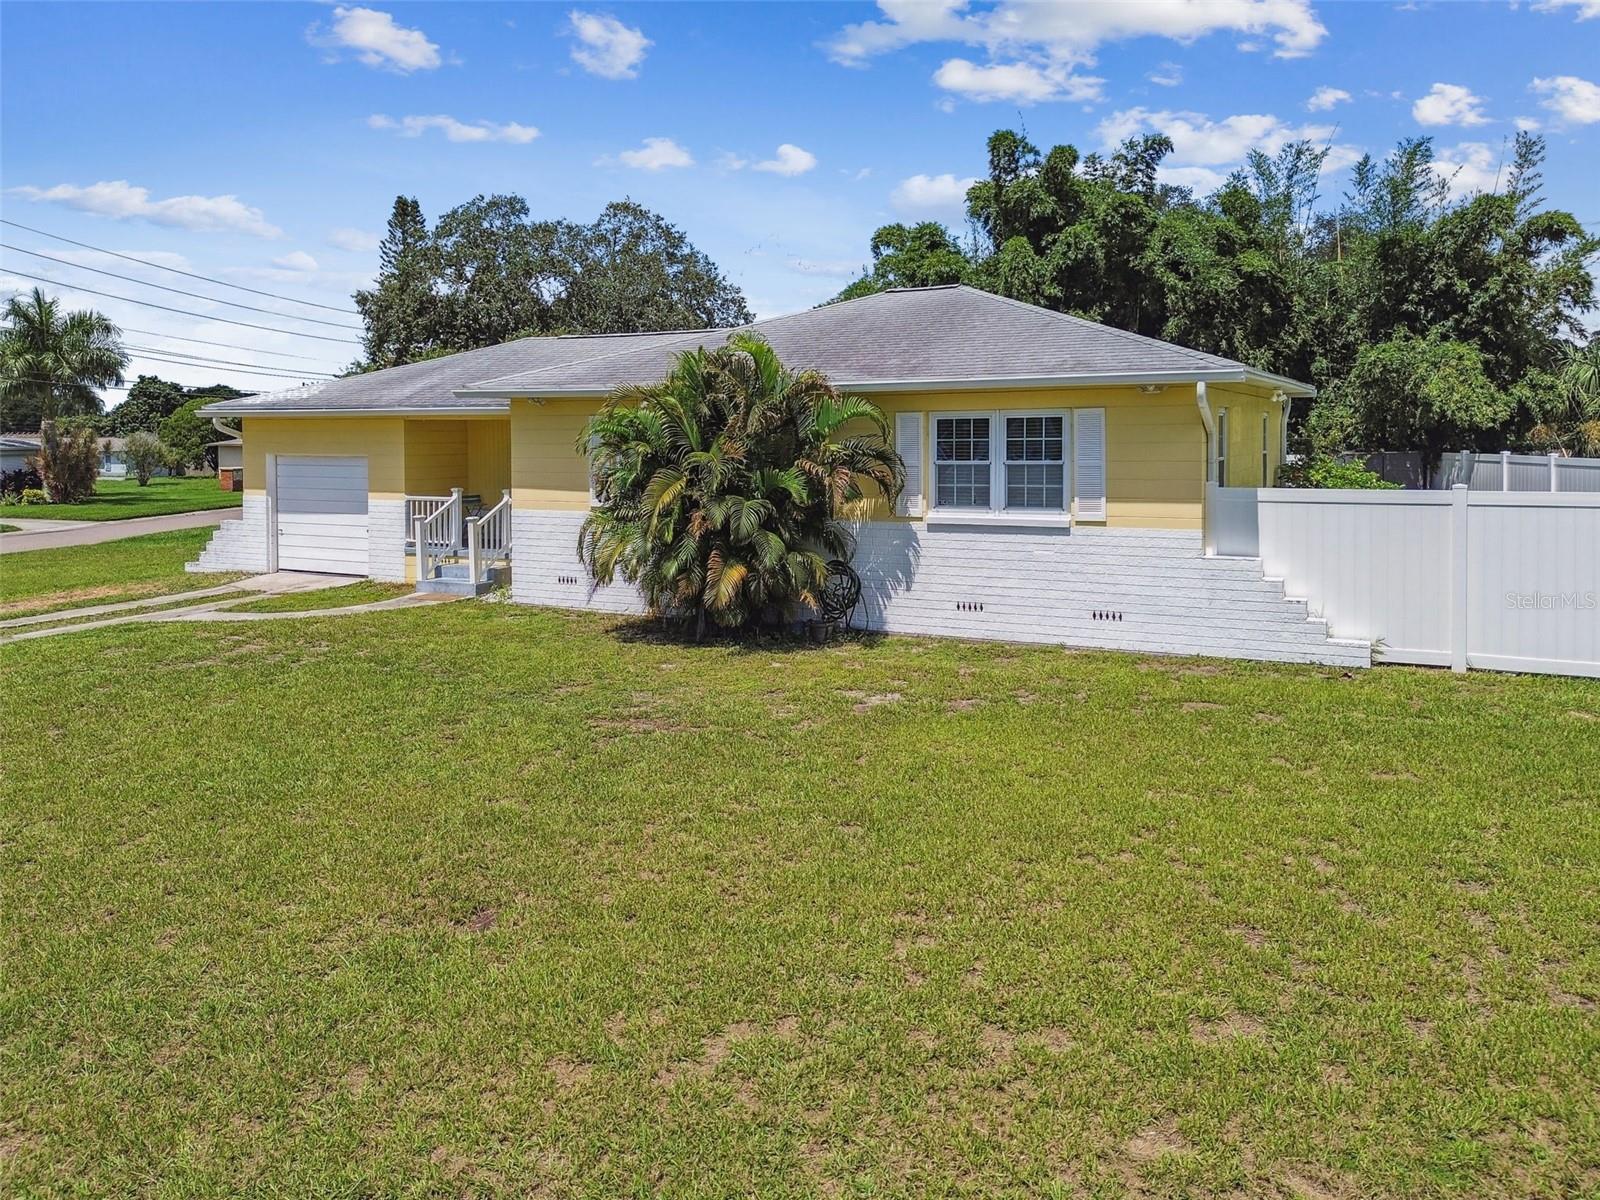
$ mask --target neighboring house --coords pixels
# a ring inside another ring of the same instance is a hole
[[[219,489],[226,491],[242,492],[244,488],[243,453],[243,442],[238,437],[207,444],[215,451]]]
[[[1220,358],[960,286],[894,290],[752,324],[790,367],[820,369],[838,388],[868,396],[884,409],[907,467],[908,489],[895,512],[878,500],[861,513],[855,566],[865,587],[856,625],[896,631],[1361,665],[1370,662],[1369,644],[1334,640],[1253,563],[1204,557],[1201,540],[1208,479],[1240,487],[1269,484],[1283,455],[1289,397],[1313,395],[1311,386]],[[477,498],[487,527],[505,521],[513,601],[615,612],[641,611],[641,597],[626,584],[592,587],[576,555],[579,528],[590,505],[587,463],[577,447],[585,421],[614,388],[660,380],[678,351],[723,343],[730,330],[534,338],[325,383],[209,405],[202,414],[241,424],[246,486],[241,520],[225,523],[194,569],[329,571],[397,581],[416,578],[415,521],[442,510],[449,519],[424,533],[429,581],[439,556],[452,558],[464,510]]]
[[[0,434],[0,475],[25,468],[38,453],[40,446],[40,439],[38,434]]]
[[[126,439],[119,437],[104,437],[100,439],[101,459],[99,471],[100,478],[113,479],[125,479],[130,473],[126,453]]]

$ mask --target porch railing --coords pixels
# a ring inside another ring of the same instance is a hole
[[[497,503],[479,516],[467,519],[465,523],[465,536],[470,578],[477,581],[486,567],[509,561],[511,552],[511,493],[508,488]]]
[[[434,564],[447,557],[456,557],[461,547],[463,512],[462,489],[456,487],[448,497],[407,497],[407,510],[409,516],[412,504],[427,505],[432,510],[416,517],[411,524],[417,561],[417,581],[430,578]]]
[[[456,544],[459,545],[460,528],[459,524],[463,489],[454,487],[449,495],[409,495],[405,497],[404,526],[408,539],[415,533],[417,519],[430,518],[437,512],[454,504],[457,515]]]

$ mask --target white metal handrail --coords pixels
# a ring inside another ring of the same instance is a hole
[[[460,495],[461,489],[454,489],[450,495],[409,495],[405,497],[405,529],[408,537],[414,533],[416,522],[419,518],[430,518],[438,511],[450,505],[453,499]]]
[[[415,519],[412,526],[417,560],[417,581],[430,578],[434,562],[460,552],[462,531],[462,489],[456,487],[444,502],[433,507],[432,511]],[[438,498],[408,498],[408,506],[413,499],[430,501]]]
[[[479,580],[484,566],[509,561],[511,552],[511,492],[507,488],[498,503],[477,517],[466,519],[465,532],[470,578],[475,581]]]

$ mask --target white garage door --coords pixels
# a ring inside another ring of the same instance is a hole
[[[364,575],[368,573],[368,466],[366,457],[281,456],[276,459],[277,544],[279,569]]]

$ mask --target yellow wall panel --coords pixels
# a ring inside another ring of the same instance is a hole
[[[467,468],[467,435],[466,422],[462,420],[406,420],[405,442],[406,491],[413,495],[446,495],[455,487],[466,488]]]
[[[248,491],[264,493],[266,489],[265,456],[269,454],[288,455],[367,456],[369,493],[383,499],[400,499],[405,493],[405,440],[403,419],[387,417],[323,417],[287,418],[247,417],[242,421],[243,451]]]

